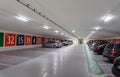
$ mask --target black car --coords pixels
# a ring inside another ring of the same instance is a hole
[[[103,53],[103,57],[107,58],[109,61],[112,61],[119,56],[120,56],[120,43],[112,43],[108,44],[105,48]]]
[[[107,44],[107,42],[99,42],[95,44],[93,48],[93,50],[94,52],[99,54],[103,54],[104,49]]]
[[[120,77],[120,57],[119,57],[114,60],[114,64],[112,68],[112,72],[116,77]]]

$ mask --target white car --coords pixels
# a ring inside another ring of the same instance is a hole
[[[54,48],[58,48],[62,47],[62,43],[58,41],[50,41],[46,43],[45,46],[45,47]]]

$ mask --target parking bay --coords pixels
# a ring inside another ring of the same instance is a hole
[[[94,57],[94,58],[98,63],[104,72],[106,76],[107,77],[116,77],[112,74],[111,69],[113,65],[114,64],[110,62],[105,58],[101,55],[100,55],[93,53],[92,53]],[[91,50],[91,52],[92,52],[92,51]]]

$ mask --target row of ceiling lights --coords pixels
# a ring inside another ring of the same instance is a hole
[[[95,32],[99,30],[103,28],[99,26],[96,26],[91,29],[95,29],[94,30],[90,32],[90,33],[86,39],[88,39],[95,33],[97,33]],[[107,15],[101,18],[102,21],[107,22],[111,21],[114,17],[114,16],[110,14],[111,15]]]
[[[64,33],[57,30],[54,30],[54,32],[58,34],[59,33],[63,36],[67,37],[71,37],[70,36]],[[46,30],[50,29],[50,27],[46,25],[45,25],[41,28],[48,29]]]
[[[45,16],[45,15],[39,12],[35,9],[34,10],[31,6],[30,8],[30,5],[25,3],[20,0],[15,0],[17,1],[30,9],[44,18],[55,25],[62,29],[71,34],[71,33],[58,24],[49,18]],[[29,19],[23,16],[20,16],[16,18],[18,19],[26,22],[27,21],[29,21]],[[65,37],[71,37],[69,35],[65,34],[62,32],[61,33],[61,35],[65,35]],[[48,29],[51,28],[46,25],[42,27],[45,29]],[[60,31],[56,30],[53,32],[58,33],[60,33]],[[76,31],[72,32],[75,33],[75,32]],[[72,36],[74,36],[73,34]]]
[[[21,15],[19,16],[14,17],[17,18],[19,20],[23,21],[24,22],[28,22],[30,19],[24,16]],[[50,27],[46,25],[45,24],[42,28],[46,29],[46,30],[50,29]],[[62,36],[65,35],[65,37],[71,37],[65,34],[66,33],[61,32],[61,34]],[[59,32],[60,34],[60,31],[56,30],[54,32],[58,34]]]

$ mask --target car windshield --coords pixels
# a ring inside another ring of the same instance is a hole
[[[110,50],[114,48],[114,44],[110,44],[108,45],[107,45],[106,49],[109,49]]]
[[[50,41],[47,43],[55,43],[55,41]]]
[[[98,45],[106,44],[108,42],[99,42]]]
[[[120,44],[116,44],[115,49],[120,49]]]

